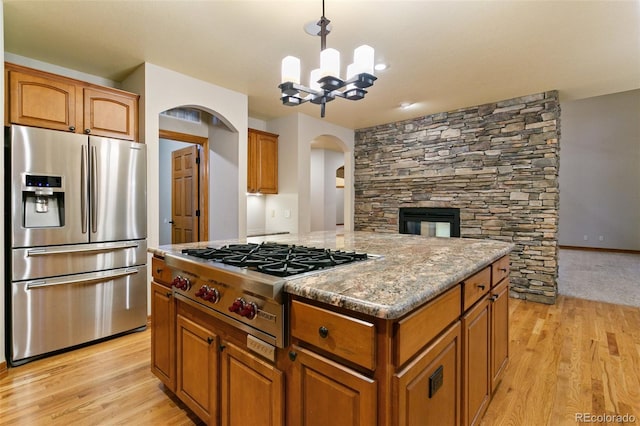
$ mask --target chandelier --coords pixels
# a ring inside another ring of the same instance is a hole
[[[367,92],[365,89],[373,85],[376,78],[373,74],[374,66],[374,49],[366,44],[354,49],[354,62],[347,67],[345,80],[340,78],[340,53],[335,49],[326,47],[326,37],[330,32],[327,27],[331,21],[325,17],[324,0],[322,0],[322,15],[317,24],[320,28],[321,45],[320,62],[320,68],[312,70],[310,74],[310,82],[308,87],[300,84],[300,59],[293,56],[286,56],[282,61],[280,90],[282,103],[288,106],[296,106],[308,102],[321,105],[321,117],[325,117],[325,105],[337,97],[352,100],[362,100]]]

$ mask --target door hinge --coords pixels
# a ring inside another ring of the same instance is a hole
[[[195,162],[196,164],[200,164],[200,158],[201,157],[197,156]]]

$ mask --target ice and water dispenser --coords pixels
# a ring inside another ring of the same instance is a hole
[[[61,176],[50,176],[25,174],[22,187],[23,217],[23,228],[30,228],[59,227],[64,227],[64,194]]]

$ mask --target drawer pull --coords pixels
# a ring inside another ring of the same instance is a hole
[[[321,326],[318,331],[321,338],[327,338],[329,333],[329,331],[326,327],[322,326]]]
[[[499,268],[498,270],[505,273],[507,272],[507,268]]]
[[[290,351],[288,355],[289,355],[289,359],[292,361],[295,361],[297,357],[297,353],[293,351]]]
[[[492,302],[494,302],[498,299],[498,295],[494,295],[496,294],[492,295],[491,294],[490,298]]]
[[[171,297],[172,296],[172,292],[168,292],[164,295],[166,295],[166,297]]]
[[[486,284],[477,284],[477,287],[481,289],[482,290],[484,290],[486,286],[484,285]]]
[[[209,345],[210,344],[213,342],[214,338],[212,337],[207,337],[207,341]]]
[[[156,271],[157,274],[162,274],[160,273],[164,270],[161,268],[157,268]]]

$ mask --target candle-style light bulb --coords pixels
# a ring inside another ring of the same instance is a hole
[[[287,56],[282,60],[281,75],[281,83],[292,82],[290,83],[300,84],[300,59],[296,57],[292,56]]]

